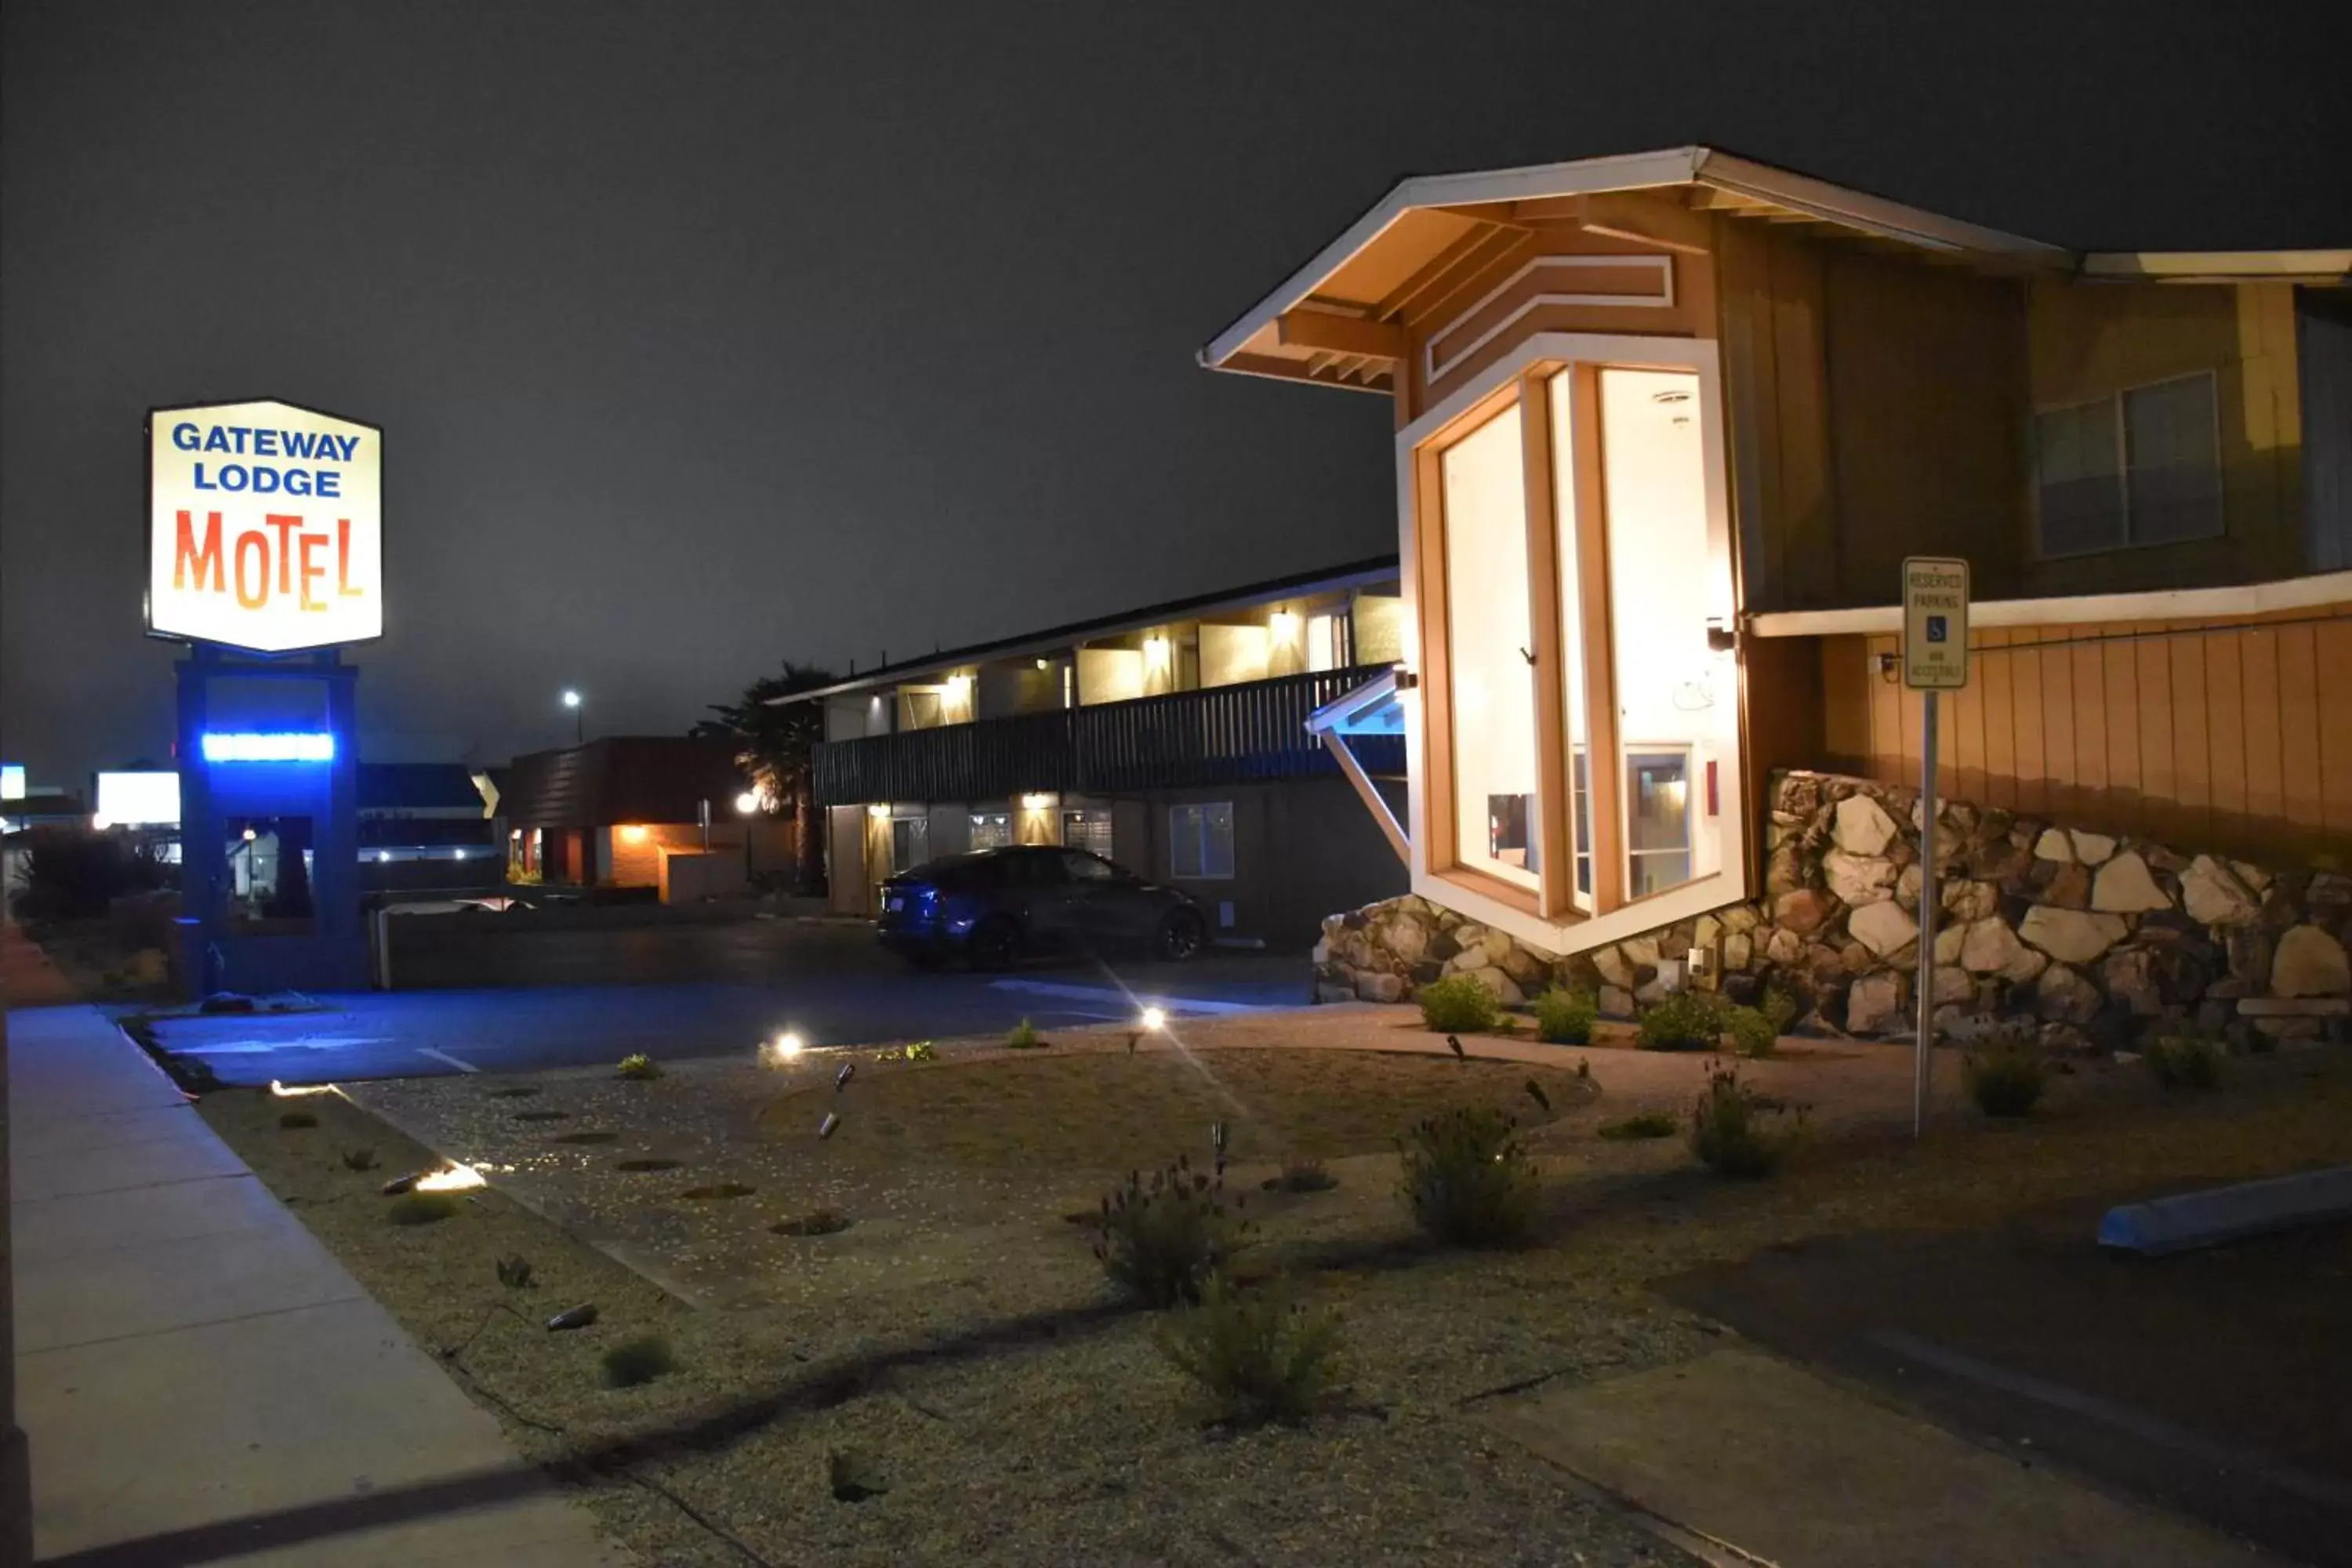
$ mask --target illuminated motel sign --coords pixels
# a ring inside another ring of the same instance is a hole
[[[148,416],[150,517],[147,625],[150,634],[272,654],[372,639],[383,634],[381,431],[374,426],[279,401],[154,408]]]

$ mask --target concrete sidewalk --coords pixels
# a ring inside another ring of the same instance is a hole
[[[8,1020],[18,1409],[31,1443],[36,1547],[43,1563],[303,1564],[327,1568],[490,1563],[568,1568],[630,1561],[595,1535],[588,1515],[521,1463],[492,1416],[474,1405],[199,1119],[177,1089],[93,1008],[56,1005],[12,1013]]]

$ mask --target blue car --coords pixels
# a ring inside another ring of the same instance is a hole
[[[882,884],[878,932],[882,944],[926,968],[960,956],[980,968],[1007,969],[1032,953],[1092,952],[1115,948],[1141,951],[1160,959],[1181,961],[1195,957],[1206,944],[1206,921],[1196,901],[1181,890],[1148,882],[1099,856],[1057,846],[996,847],[942,858],[890,878]]]

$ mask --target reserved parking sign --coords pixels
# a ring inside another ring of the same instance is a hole
[[[1954,558],[1908,557],[1903,563],[1904,632],[1901,654],[1905,684],[1908,689],[1927,690],[1958,689],[1967,685],[1969,629],[1969,565],[1965,560]]]

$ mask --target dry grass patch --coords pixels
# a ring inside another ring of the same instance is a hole
[[[841,1145],[845,1157],[932,1162],[983,1170],[1061,1168],[1075,1173],[1123,1172],[1208,1150],[1212,1124],[1226,1123],[1230,1161],[1276,1163],[1288,1157],[1332,1159],[1388,1150],[1399,1134],[1425,1116],[1455,1109],[1531,1104],[1523,1086],[1530,1078],[1543,1085],[1551,1107],[1537,1122],[1569,1113],[1591,1099],[1591,1085],[1570,1071],[1510,1063],[1358,1052],[1222,1048],[1207,1052],[1097,1053],[945,1064],[945,1068],[862,1077],[846,1096]],[[836,1101],[829,1084],[786,1094],[761,1111],[761,1129],[778,1137],[803,1137]]]

